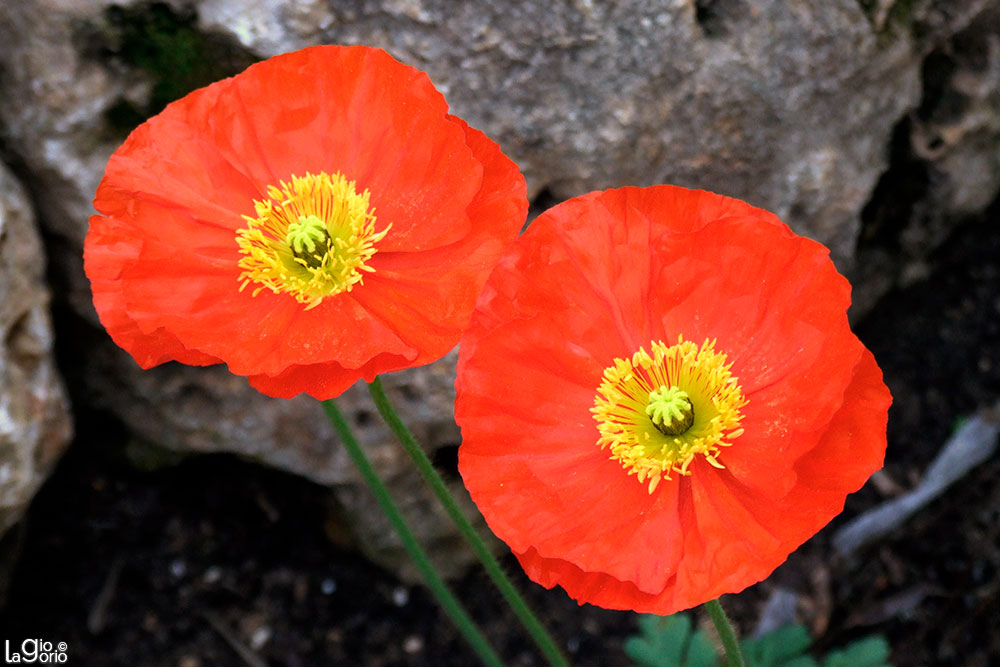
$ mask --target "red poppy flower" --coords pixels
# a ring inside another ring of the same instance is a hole
[[[603,607],[669,614],[742,589],[765,578],[796,548],[842,510],[846,494],[858,489],[883,461],[889,395],[874,359],[848,327],[849,283],[836,272],[824,246],[796,235],[770,213],[713,193],[660,186],[611,190],[575,198],[540,215],[503,258],[488,281],[460,349],[455,413],[463,434],[459,465],[466,485],[493,531],[510,546],[531,578],[546,587],[561,585],[573,598]]]
[[[223,362],[264,393],[287,398],[303,391],[322,399],[336,396],[358,379],[434,361],[456,345],[489,271],[523,224],[527,207],[523,176],[491,140],[448,113],[447,103],[425,75],[375,48],[323,46],[275,57],[182,98],[135,130],[111,158],[97,194],[84,251],[98,315],[114,340],[146,368],[171,360],[201,365]]]

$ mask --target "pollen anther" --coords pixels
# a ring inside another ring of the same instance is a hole
[[[380,231],[375,231],[376,216],[370,206],[370,193],[366,190],[358,194],[354,183],[338,173],[332,175],[322,172],[316,175],[308,173],[303,177],[293,176],[290,183],[282,182],[267,189],[268,199],[253,201],[256,217],[243,216],[248,226],[237,231],[236,240],[243,257],[239,260],[241,291],[255,282],[254,297],[265,287],[275,293],[288,293],[309,309],[316,307],[326,298],[352,289],[363,282],[364,273],[375,270],[367,264],[377,251],[376,244],[386,236],[391,224]]]
[[[677,344],[669,346],[661,341],[651,342],[651,353],[641,347],[628,359],[616,358],[604,372],[592,410],[599,431],[598,446],[610,448],[611,456],[652,493],[662,480],[671,480],[674,473],[682,476],[691,474],[690,467],[696,456],[701,455],[711,466],[724,468],[718,457],[722,449],[743,433],[741,409],[746,403],[737,379],[731,374],[725,353],[715,352],[715,340],[706,340],[699,346],[679,336]]]

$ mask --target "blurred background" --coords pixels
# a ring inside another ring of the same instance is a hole
[[[574,195],[629,184],[670,183],[713,190],[773,211],[799,232],[824,243],[854,286],[853,323],[882,366],[893,396],[886,467],[848,501],[846,511],[766,581],[725,601],[742,632],[794,620],[805,623],[821,651],[873,633],[887,637],[898,665],[990,665],[1000,659],[1000,461],[994,455],[1000,413],[1000,1],[996,0],[306,0],[0,0],[0,639],[67,641],[70,663],[94,665],[466,665],[475,659],[423,589],[314,401],[268,399],[221,368],[162,367],[143,372],[99,328],[82,267],[82,246],[94,192],[108,157],[136,125],[175,98],[273,55],[319,43],[371,44],[428,73],[457,114],[496,140],[525,173],[533,214]],[[340,401],[422,539],[510,664],[542,664],[413,473],[359,386]],[[558,590],[547,592],[527,581],[509,554],[504,561],[576,665],[628,665],[622,642],[636,631],[636,615],[578,606]],[[435,364],[384,379],[405,419],[459,493],[452,355]],[[890,530],[842,532],[850,519],[884,507]]]

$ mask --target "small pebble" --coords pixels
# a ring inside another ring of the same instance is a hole
[[[204,573],[202,578],[204,583],[211,584],[217,583],[222,577],[222,570],[217,566],[210,566]]]
[[[325,595],[330,595],[334,593],[337,589],[337,585],[335,580],[330,578],[325,578],[321,583],[321,592]]]
[[[146,632],[151,633],[158,629],[160,624],[157,616],[151,612],[147,612],[142,621],[141,626]]]
[[[301,604],[306,600],[309,592],[309,583],[306,576],[300,575],[295,577],[292,587],[293,597],[296,603]]]
[[[187,567],[184,561],[178,559],[173,561],[169,565],[169,571],[175,578],[179,578],[183,577],[186,573]]]
[[[403,607],[409,602],[409,591],[404,587],[401,586],[394,589],[392,593],[392,600],[397,607]]]
[[[259,650],[268,642],[272,635],[271,629],[267,626],[261,626],[254,631],[250,639],[250,645],[253,650]]]
[[[406,653],[412,655],[418,653],[423,650],[424,644],[423,640],[420,636],[414,635],[410,635],[404,640],[403,648]]]

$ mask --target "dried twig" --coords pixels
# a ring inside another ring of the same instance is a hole
[[[87,617],[87,628],[92,635],[96,635],[103,631],[106,625],[107,610],[116,590],[121,571],[124,564],[123,556],[118,556],[113,561],[101,589],[96,597]]]
[[[216,614],[209,612],[202,613],[202,615],[212,627],[233,649],[245,663],[251,667],[267,667],[267,663],[263,660],[234,634]]]
[[[837,531],[833,538],[833,545],[842,556],[848,556],[864,543],[884,535],[895,528],[976,466],[990,458],[997,447],[997,438],[1000,433],[1000,401],[991,408],[981,409],[952,435],[926,471],[920,483],[911,491],[862,514]]]

